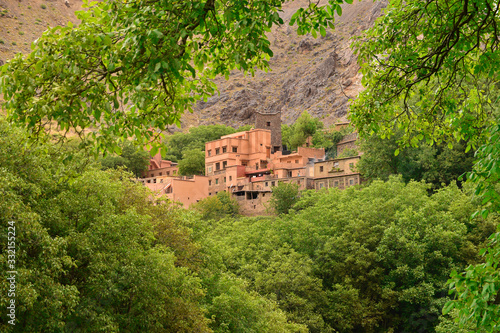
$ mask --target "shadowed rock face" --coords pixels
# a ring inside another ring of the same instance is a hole
[[[378,2],[365,1],[343,6],[343,16],[336,19],[336,29],[327,32],[326,36],[315,39],[308,35],[300,36],[287,23],[292,13],[299,7],[307,4],[307,0],[297,0],[286,5],[282,14],[285,24],[273,30],[269,35],[274,56],[270,61],[271,72],[265,73],[259,70],[253,78],[234,71],[228,81],[221,78],[216,80],[220,93],[207,101],[198,103],[195,113],[190,119],[190,125],[221,123],[237,127],[247,124],[253,124],[255,120],[255,112],[272,113],[281,111],[283,123],[292,124],[304,110],[321,119],[328,125],[338,121],[345,121],[349,110],[349,99],[355,98],[362,88],[357,59],[350,47],[350,38],[370,27],[386,5],[386,1]]]

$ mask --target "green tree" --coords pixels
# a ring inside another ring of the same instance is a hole
[[[232,217],[236,216],[239,212],[239,205],[237,201],[231,197],[230,193],[222,191],[213,196],[211,196],[201,200],[197,203],[193,205],[193,209],[201,213],[203,219],[207,220],[212,219],[218,220],[228,216]]]
[[[291,127],[285,124],[282,125],[282,142],[290,149],[294,149],[305,144],[308,137],[312,136],[319,130],[323,128],[323,123],[319,120],[313,117],[305,110]]]
[[[0,81],[0,93],[4,98],[9,120],[26,126],[35,137],[53,125],[63,132],[71,130],[92,143],[96,151],[106,150],[114,151],[117,146],[116,137],[135,137],[140,145],[148,144],[152,137],[159,135],[154,130],[164,131],[171,124],[180,125],[180,116],[186,110],[192,111],[192,106],[198,101],[214,94],[216,87],[212,79],[217,75],[228,76],[233,68],[254,74],[256,69],[268,69],[268,61],[273,54],[266,33],[274,26],[283,24],[280,14],[284,0],[250,2],[219,0],[171,1],[150,1],[137,0],[130,2],[111,1],[87,3],[88,10],[76,13],[80,23],[76,28],[70,23],[65,26],[50,29],[34,43],[32,52],[25,57],[20,54],[3,66]],[[328,26],[333,27],[334,13],[342,14],[338,1],[330,0],[324,7],[311,2],[307,8],[301,8],[292,16],[292,24],[297,22],[299,34],[312,33],[315,37],[318,31],[324,36]]]
[[[412,180],[420,181],[424,180],[428,183],[433,184],[433,189],[441,188],[442,184],[447,185],[456,180],[462,175],[472,170],[473,162],[473,151],[465,152],[465,145],[456,142],[451,150],[444,144],[430,146],[423,142],[419,143],[419,147],[411,147],[399,148],[397,139],[402,135],[397,135],[390,138],[382,139],[375,135],[361,141],[360,150],[364,152],[362,158],[357,165],[357,169],[360,171],[364,178],[369,180],[378,179],[387,180],[390,175],[395,175],[400,174],[405,182]],[[399,154],[395,156],[394,151],[399,149]]]
[[[205,152],[197,149],[192,149],[184,151],[182,160],[180,160],[178,164],[179,170],[179,175],[204,175],[205,171]]]
[[[289,211],[293,206],[299,199],[300,195],[299,188],[298,184],[291,183],[278,182],[278,185],[272,188],[272,195],[270,201],[270,207],[278,214],[288,214]]]
[[[185,151],[195,149],[201,151],[205,151],[205,143],[211,141],[216,140],[225,135],[235,133],[235,129],[231,127],[223,125],[203,125],[196,127],[192,127],[186,132],[179,132],[166,137],[165,140],[166,151],[165,158],[172,161],[177,162],[181,160]]]
[[[119,155],[111,156],[107,156],[99,160],[104,170],[111,168],[115,169],[119,167],[124,167],[131,172],[137,177],[142,177],[143,172],[147,170],[149,163],[150,156],[148,152],[141,148],[136,147],[130,142],[126,141],[121,147],[121,152]]]
[[[444,0],[419,1],[419,0],[402,1],[390,1],[384,15],[355,44],[361,63],[363,75],[363,85],[367,88],[352,105],[352,119],[362,135],[377,132],[382,138],[394,134],[395,125],[404,132],[399,144],[416,146],[421,140],[430,144],[444,142],[452,148],[452,141],[464,141],[467,146],[466,151],[475,147],[475,168],[468,178],[476,183],[476,193],[486,206],[481,212],[485,217],[491,212],[498,212],[500,197],[497,187],[500,172],[498,166],[500,162],[500,127],[498,123],[498,66],[500,59],[499,43],[497,33],[500,22],[497,2],[492,0],[451,2]],[[487,253],[491,255],[485,264],[469,267],[466,273],[454,275],[450,285],[458,294],[458,300],[447,305],[446,312],[455,307],[459,309],[460,321],[464,323],[471,320],[488,332],[498,331],[497,317],[500,307],[495,300],[498,294],[500,280],[492,269],[499,263],[495,255],[500,249],[499,243],[493,242]],[[488,281],[488,283],[478,285],[478,281]]]

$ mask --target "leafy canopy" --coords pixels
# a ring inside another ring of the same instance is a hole
[[[466,151],[476,147],[474,170],[468,176],[476,185],[476,192],[485,206],[480,212],[484,218],[491,212],[498,212],[500,205],[498,186],[500,171],[500,127],[498,123],[498,88],[500,55],[498,33],[500,25],[500,2],[493,0],[467,0],[459,1],[437,0],[422,1],[418,0],[390,0],[384,15],[379,18],[373,28],[364,33],[354,44],[360,60],[363,74],[363,84],[366,88],[353,103],[351,119],[362,135],[378,133],[381,138],[393,135],[396,128],[402,130],[403,136],[398,142],[404,146],[416,146],[420,142],[435,143],[445,142],[452,148],[452,142],[464,141],[467,145]],[[485,252],[486,264],[468,267],[466,273],[454,274],[450,285],[453,290],[457,291],[458,299],[445,307],[446,313],[455,307],[461,322],[474,321],[475,325],[488,332],[497,332],[500,328],[497,318],[500,311],[498,301],[500,278],[496,269],[500,247],[497,233],[492,238],[491,247]]]
[[[9,119],[26,127],[32,136],[38,136],[48,128],[55,128],[65,133],[73,131],[90,143],[96,152],[119,150],[115,137],[135,137],[141,146],[150,142],[156,130],[163,131],[170,125],[180,126],[180,115],[187,110],[191,111],[195,102],[214,94],[217,86],[210,80],[218,75],[228,76],[231,70],[236,69],[252,74],[258,68],[266,70],[272,53],[266,33],[274,26],[283,24],[280,14],[284,0],[231,1],[227,0],[148,0],[87,2],[88,10],[76,13],[81,22],[78,27],[66,26],[49,29],[32,46],[32,52],[25,57],[20,54],[1,68],[0,91],[4,96]],[[339,0],[329,0],[327,5],[319,6],[313,2],[306,8],[301,8],[293,15],[291,24],[297,23],[299,33],[326,34],[326,26],[333,26],[334,12],[341,13]]]

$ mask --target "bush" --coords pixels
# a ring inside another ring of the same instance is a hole
[[[300,196],[299,189],[299,185],[292,183],[287,183],[279,182],[278,185],[272,188],[272,196],[270,200],[270,206],[274,209],[277,214],[287,214],[294,204],[298,201]]]

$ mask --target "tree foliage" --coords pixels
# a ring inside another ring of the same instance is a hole
[[[432,184],[434,189],[440,188],[443,184],[448,185],[453,182],[466,173],[472,171],[473,161],[473,151],[465,152],[465,146],[461,143],[455,143],[452,150],[447,145],[443,144],[429,146],[425,142],[421,142],[418,147],[410,147],[400,148],[397,142],[401,135],[396,135],[390,138],[382,139],[375,135],[363,140],[360,146],[360,150],[364,152],[362,158],[357,165],[357,169],[360,171],[364,178],[368,180],[379,179],[387,180],[390,175],[402,175],[404,181],[416,180],[417,181],[424,180],[428,183]],[[398,155],[393,154],[397,150],[399,151]]]
[[[500,154],[498,116],[498,66],[500,58],[498,31],[500,20],[498,2],[492,0],[478,1],[474,0],[458,1],[434,0],[423,2],[418,0],[389,2],[384,15],[377,20],[376,24],[354,43],[362,65],[363,85],[367,88],[352,105],[353,114],[351,118],[362,134],[378,133],[381,138],[393,135],[395,130],[401,129],[404,135],[398,142],[404,146],[415,146],[424,140],[428,144],[446,142],[452,149],[453,141],[466,143],[466,151],[476,147],[474,170],[467,177],[476,184],[476,194],[486,206],[478,212],[485,217],[490,213],[497,213],[500,202],[497,186],[499,171]],[[499,288],[489,286],[496,284],[487,283],[484,289],[478,289],[477,281],[496,281],[496,273],[480,265],[470,267],[464,274],[454,274],[450,286],[457,291],[458,301],[448,304],[447,311],[454,306],[459,309],[460,319],[463,323],[470,319],[489,332],[497,330],[494,318],[500,307],[494,302]],[[496,242],[487,252],[496,254],[498,246]],[[491,267],[498,265],[498,258],[489,259]]]
[[[40,135],[48,127],[55,127],[64,132],[73,131],[92,143],[96,151],[108,150],[114,151],[117,146],[116,137],[135,137],[141,145],[147,144],[156,133],[152,129],[163,131],[170,125],[180,126],[180,116],[198,101],[213,95],[217,88],[211,79],[218,75],[228,76],[231,70],[236,69],[253,74],[256,68],[268,69],[268,61],[273,54],[266,34],[272,26],[284,24],[280,14],[284,0],[260,1],[196,0],[190,1],[128,1],[86,2],[88,10],[77,12],[77,18],[82,21],[76,28],[69,23],[65,26],[48,29],[32,46],[32,52],[25,57],[20,54],[2,67],[0,79],[0,92],[6,100],[5,106],[10,120],[27,127],[31,135]],[[301,8],[292,16],[292,23],[298,23],[298,33],[326,34],[326,26],[333,26],[334,12],[342,13],[338,1],[330,0],[323,7],[311,2],[307,9]]]
[[[246,280],[250,289],[275,301],[291,322],[305,325],[312,332],[434,332],[444,303],[448,300],[446,284],[449,274],[479,260],[478,251],[498,222],[492,218],[469,221],[469,216],[477,207],[467,193],[452,185],[429,196],[427,184],[414,182],[406,184],[399,178],[391,177],[388,182],[376,181],[361,190],[357,189],[306,192],[294,206],[293,212],[279,217],[265,217],[226,219],[218,223],[208,222],[200,223],[195,227],[204,231],[196,237],[202,238],[202,246],[224,271]]]
[[[270,201],[270,207],[278,214],[288,214],[289,211],[298,200],[300,196],[299,185],[291,182],[287,183],[282,182],[278,182],[278,184],[272,188],[272,195]]]
[[[165,158],[174,162],[179,162],[183,157],[184,151],[189,150],[196,149],[200,151],[205,151],[205,143],[211,141],[216,140],[225,135],[235,133],[235,129],[231,127],[223,125],[203,125],[196,127],[192,127],[186,132],[178,132],[166,137],[165,142],[166,149]]]
[[[197,149],[192,149],[184,151],[182,160],[178,163],[179,171],[179,175],[189,175],[187,176],[196,175],[204,175],[205,171],[205,152]]]
[[[109,155],[100,159],[100,162],[104,170],[111,168],[115,169],[119,167],[125,167],[129,171],[133,173],[137,177],[142,177],[143,172],[147,170],[149,164],[150,154],[143,149],[135,146],[130,142],[126,141],[125,143],[120,146],[121,152],[118,156],[117,154]]]

